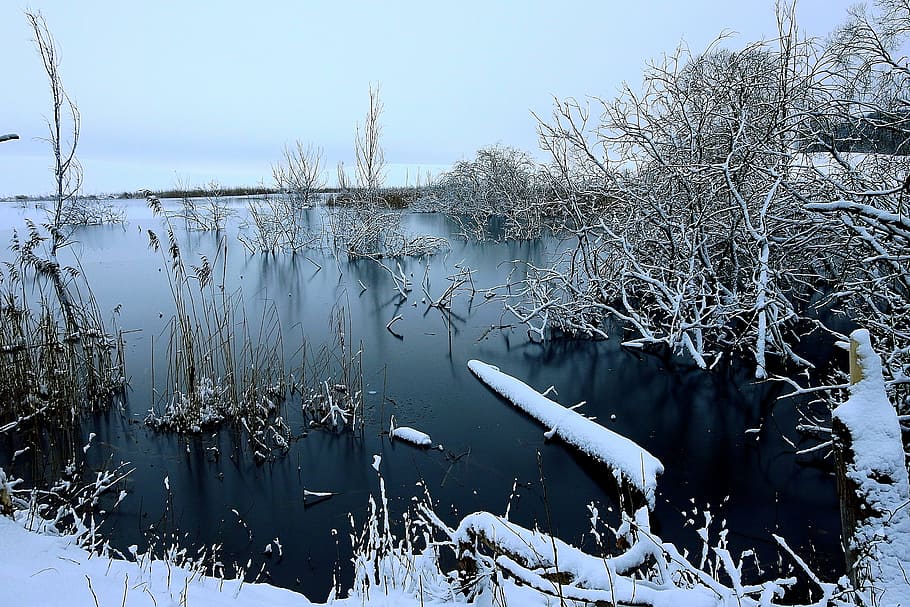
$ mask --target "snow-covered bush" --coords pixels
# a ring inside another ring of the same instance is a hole
[[[465,237],[476,239],[498,238],[509,239],[528,239],[540,236],[547,226],[550,217],[548,181],[528,153],[511,147],[496,145],[478,150],[474,159],[455,163],[451,169],[441,174],[432,188],[434,195],[443,202],[447,213],[458,222]]]

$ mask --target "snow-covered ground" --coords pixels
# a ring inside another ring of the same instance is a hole
[[[206,576],[195,570],[138,555],[132,560],[99,557],[81,548],[75,536],[54,536],[27,530],[22,524],[26,521],[0,516],[0,605],[56,607],[102,607],[113,606],[136,607],[301,607],[328,604],[344,607],[422,607],[429,604],[443,607],[471,605],[486,607],[495,604],[534,607],[557,606],[559,601],[528,587],[521,587],[506,579],[496,589],[501,603],[493,603],[493,591],[483,591],[471,599],[455,596],[450,599],[431,598],[393,586],[373,587],[367,595],[355,593],[346,598],[328,597],[318,604],[299,593],[266,584],[255,584]],[[571,600],[566,605],[576,605]]]
[[[231,605],[280,607],[285,605],[304,606],[312,604],[304,597],[289,590],[266,585],[242,583],[238,580],[224,581],[171,565],[164,561],[139,557],[134,561],[100,557],[80,548],[75,536],[51,536],[27,530],[21,522],[0,515],[0,605],[62,607],[123,605],[127,607],[145,605],[161,607],[178,606],[212,606]]]

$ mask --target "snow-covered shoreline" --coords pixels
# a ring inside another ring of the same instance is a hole
[[[172,605],[200,606],[241,605],[246,607],[294,605],[300,607],[313,605],[306,597],[290,590],[264,584],[252,584],[237,580],[223,580],[161,560],[139,557],[134,561],[92,554],[80,546],[77,537],[71,535],[57,536],[30,531],[23,526],[27,513],[21,511],[19,521],[0,515],[0,604],[57,607],[124,605],[156,605],[160,607]]]

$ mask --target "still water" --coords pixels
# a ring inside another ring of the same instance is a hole
[[[392,509],[399,515],[427,485],[442,518],[451,525],[475,510],[504,514],[517,479],[510,517],[520,524],[551,529],[564,540],[590,548],[587,504],[617,513],[611,474],[563,444],[544,440],[544,429],[481,385],[466,368],[467,360],[480,358],[542,391],[554,385],[564,405],[587,401],[581,411],[645,447],[664,462],[666,470],[659,483],[655,530],[665,538],[698,553],[703,508],[711,508],[715,532],[725,519],[734,552],[754,547],[772,567],[777,557],[771,533],[783,535],[796,550],[829,575],[840,571],[839,522],[833,477],[828,467],[801,463],[784,437],[798,443],[793,401],[777,401],[781,387],[751,382],[748,367],[710,373],[622,349],[616,339],[603,342],[533,341],[496,299],[460,293],[449,317],[426,305],[420,284],[427,275],[431,296],[439,297],[458,268],[471,268],[476,287],[506,294],[505,282],[522,278],[520,260],[543,264],[557,242],[483,243],[459,241],[445,216],[413,213],[402,218],[408,233],[447,236],[451,249],[431,257],[400,259],[403,271],[412,278],[414,289],[403,302],[388,273],[371,260],[347,261],[313,249],[300,256],[248,254],[236,239],[239,218],[232,220],[223,234],[178,231],[186,260],[196,264],[200,253],[214,260],[221,243],[227,243],[225,290],[242,293],[250,323],[255,325],[266,307],[277,310],[288,367],[305,339],[310,349],[332,343],[332,318],[342,307],[350,319],[352,344],[362,345],[366,419],[363,435],[308,429],[292,409],[300,403],[291,399],[284,405],[295,437],[287,454],[258,466],[227,430],[187,438],[153,432],[142,423],[152,403],[152,347],[160,357],[173,307],[162,255],[149,249],[147,229],[163,235],[162,224],[140,201],[129,201],[126,225],[79,228],[66,255],[77,255],[102,311],[126,331],[129,391],[123,405],[84,423],[83,434],[96,433],[88,461],[97,466],[126,460],[135,469],[127,481],[128,497],[104,523],[114,545],[122,549],[134,543],[142,550],[150,533],[180,533],[183,546],[223,544],[222,561],[267,568],[263,579],[304,592],[316,601],[325,598],[337,566],[346,587],[352,523],[363,521],[369,496],[378,494],[378,476],[370,464],[378,454]],[[419,449],[383,436],[393,413],[398,423],[426,431],[441,448]],[[13,228],[39,211],[0,204],[0,242],[8,242]],[[315,503],[304,499],[304,490],[334,492],[335,497]],[[262,554],[275,537],[282,543],[283,556]],[[395,315],[403,317],[393,326],[400,339],[385,329]],[[11,453],[0,453],[0,466],[8,466]],[[162,381],[162,360],[154,380]]]

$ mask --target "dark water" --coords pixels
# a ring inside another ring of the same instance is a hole
[[[429,258],[400,261],[416,287],[402,304],[387,273],[371,261],[338,261],[316,250],[297,256],[248,255],[235,239],[236,225],[228,226],[227,289],[241,290],[253,325],[264,307],[276,306],[289,365],[304,335],[311,347],[331,342],[331,315],[342,307],[349,313],[354,343],[362,343],[367,422],[363,436],[306,430],[299,415],[287,411],[297,438],[285,456],[258,466],[227,430],[188,438],[154,433],[141,423],[151,405],[151,342],[163,343],[173,307],[162,258],[148,248],[147,228],[161,232],[160,221],[138,202],[128,209],[129,225],[82,228],[73,235],[74,247],[102,309],[108,313],[121,304],[117,324],[128,330],[127,361],[130,389],[124,406],[85,423],[82,431],[97,433],[89,462],[128,461],[135,469],[128,481],[129,496],[105,523],[115,546],[144,545],[147,533],[180,532],[188,545],[223,543],[224,563],[253,561],[254,572],[265,562],[272,581],[322,600],[329,589],[336,562],[346,571],[349,556],[350,512],[358,523],[364,519],[369,494],[378,494],[378,477],[370,465],[374,454],[382,455],[381,469],[393,509],[401,513],[422,490],[415,484],[423,480],[438,503],[438,512],[449,524],[478,509],[504,514],[515,478],[520,483],[510,516],[522,525],[550,527],[565,540],[591,548],[586,505],[594,502],[602,513],[613,506],[612,524],[617,523],[611,474],[562,444],[544,441],[543,429],[487,390],[466,369],[468,359],[479,358],[541,390],[554,384],[564,405],[587,401],[582,411],[647,448],[665,463],[655,516],[658,533],[696,553],[701,549],[695,530],[703,524],[701,512],[708,504],[715,518],[714,531],[724,519],[734,551],[755,547],[768,565],[777,560],[771,533],[783,535],[797,551],[830,575],[840,570],[839,523],[833,476],[826,467],[801,465],[782,435],[797,441],[793,401],[776,402],[779,387],[751,383],[749,368],[707,373],[621,349],[616,341],[533,343],[523,327],[485,332],[490,326],[514,323],[499,301],[459,294],[450,321],[423,303],[420,284],[429,264],[430,294],[441,295],[457,264],[472,268],[478,289],[504,284],[513,268],[509,260],[545,261],[553,242],[467,244],[454,239],[446,219],[435,215],[410,215],[404,219],[411,233],[449,235],[452,250]],[[421,450],[380,435],[393,412],[398,422],[424,430],[445,449]],[[187,260],[196,263],[192,250],[214,258],[220,235],[184,232],[180,234]],[[21,224],[22,210],[0,207],[0,243],[9,240],[9,226]],[[304,503],[303,490],[338,492],[335,497],[315,504]],[[283,557],[265,558],[260,552],[276,536],[283,546]],[[404,339],[395,338],[384,327],[398,313],[403,317],[394,328]],[[0,466],[8,466],[10,453],[0,453]],[[219,446],[220,459],[207,448]]]

